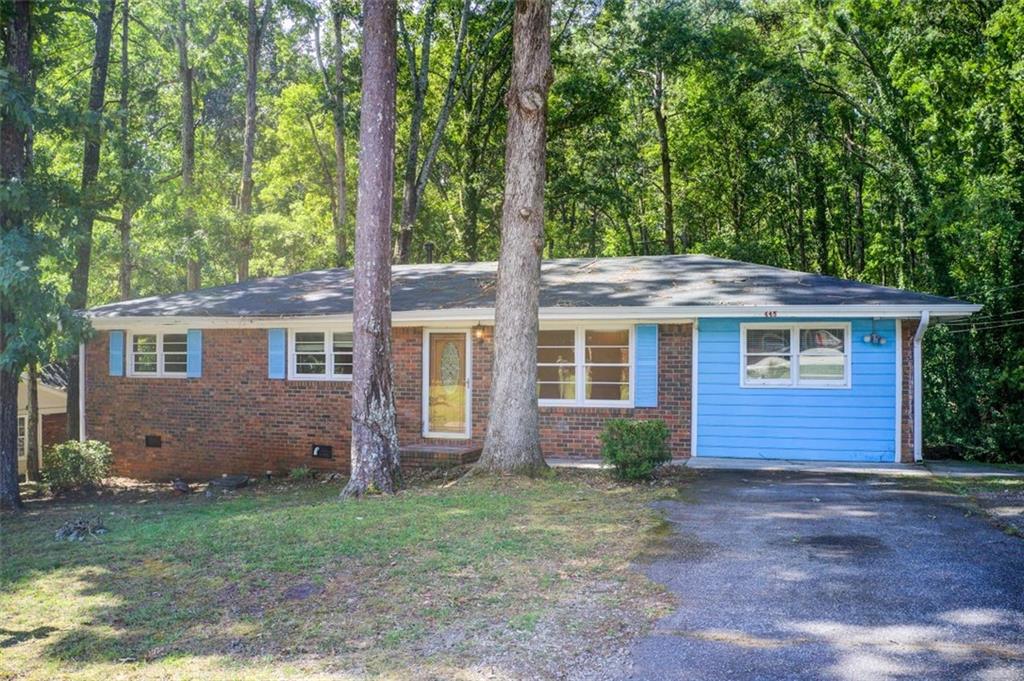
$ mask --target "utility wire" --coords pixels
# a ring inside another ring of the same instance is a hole
[[[1013,284],[1001,287],[996,287],[988,289],[980,289],[973,292],[958,294],[963,297],[973,296],[983,294],[1006,290],[1024,287],[1024,282]]]
[[[987,320],[995,321],[1010,320],[1006,318],[1015,317],[1024,314],[1024,310],[1014,310],[1004,313],[996,313],[964,319],[955,320],[945,323],[952,326],[965,325],[972,325],[981,322],[983,323]]]
[[[951,329],[949,333],[965,333],[973,331],[985,331],[1001,329],[1006,329],[1020,327],[1024,327],[1024,320],[1017,320],[1012,322],[1000,323],[996,323],[986,326],[980,326],[961,328]]]

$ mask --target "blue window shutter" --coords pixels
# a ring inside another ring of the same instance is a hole
[[[197,378],[202,376],[202,331],[198,329],[189,329],[187,332],[187,361],[186,376],[189,378]]]
[[[286,329],[268,329],[268,377],[271,379],[284,379],[286,376]]]
[[[635,387],[636,393],[634,403],[636,407],[658,407],[658,326],[654,324],[641,324],[636,326],[635,334],[636,338],[636,380]]]
[[[109,332],[108,358],[109,372],[109,376],[123,376],[124,374],[125,332],[118,330]]]

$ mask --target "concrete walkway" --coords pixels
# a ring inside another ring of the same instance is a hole
[[[671,465],[679,465],[695,469],[776,472],[799,472],[819,474],[853,474],[917,477],[929,477],[934,476],[966,479],[996,477],[1024,478],[1024,466],[1004,466],[947,460],[935,461],[926,461],[922,464],[914,464],[773,460],[704,457],[674,460]],[[548,457],[546,463],[555,468],[603,469],[608,467],[601,459],[559,457]]]

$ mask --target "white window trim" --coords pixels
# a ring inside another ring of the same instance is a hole
[[[27,415],[17,415],[18,424],[22,430],[22,447],[19,448],[18,455],[18,459],[27,459],[28,449],[28,427],[29,427]],[[40,424],[42,420],[40,417]],[[16,430],[16,437],[17,435],[17,428]]]
[[[783,323],[740,323],[740,372],[740,388],[850,389],[852,385],[852,326],[850,322],[817,321],[817,322]],[[801,329],[840,328],[844,329],[844,381],[826,381],[807,379],[799,380],[799,333]],[[748,379],[746,370],[747,362],[747,333],[749,329],[757,330],[774,329],[787,329],[790,334],[790,355],[791,361],[789,379]]]
[[[127,373],[128,377],[149,378],[187,378],[187,367],[185,372],[170,372],[164,371],[164,335],[186,335],[186,364],[187,362],[187,330],[161,331],[152,331],[140,330],[127,333],[125,351],[127,355]],[[135,363],[134,340],[136,336],[156,336],[157,341],[156,352],[157,372],[136,372]]]
[[[288,328],[287,349],[286,347],[288,380],[303,381],[321,381],[352,382],[352,374],[334,374],[333,333],[352,333],[352,328]],[[323,333],[326,358],[325,374],[298,374],[296,368],[296,341],[295,337],[297,333]]]
[[[635,377],[636,373],[635,342],[635,324],[625,325],[621,323],[597,322],[578,324],[542,324],[539,330],[566,331],[574,331],[575,351],[574,361],[576,388],[576,399],[538,398],[538,406],[546,407],[633,408],[635,399]],[[609,330],[628,331],[629,400],[585,400],[585,334],[586,330]]]
[[[470,330],[463,328],[450,329],[438,328],[428,328],[423,330],[422,337],[422,369],[421,392],[422,424],[422,436],[426,438],[460,440],[472,438],[472,396],[473,392],[472,367],[472,342]],[[429,343],[431,334],[460,334],[465,334],[465,361],[466,365],[465,398],[465,428],[463,433],[439,432],[430,431],[429,398],[429,390],[430,352]]]

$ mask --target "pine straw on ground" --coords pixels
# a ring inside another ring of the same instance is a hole
[[[650,503],[679,496],[688,481],[686,471],[674,470],[653,484],[629,485],[611,481],[604,472],[560,470],[543,479],[475,478],[452,483],[421,478],[396,496],[339,501],[340,482],[262,483],[224,496],[172,496],[165,487],[119,489],[76,499],[30,502],[25,513],[2,517],[3,564],[0,573],[0,678],[38,679],[293,678],[500,679],[603,678],[624,662],[626,646],[669,609],[669,596],[630,566],[657,548],[665,525]],[[82,516],[101,517],[109,533],[80,542],[55,542],[54,529]]]

